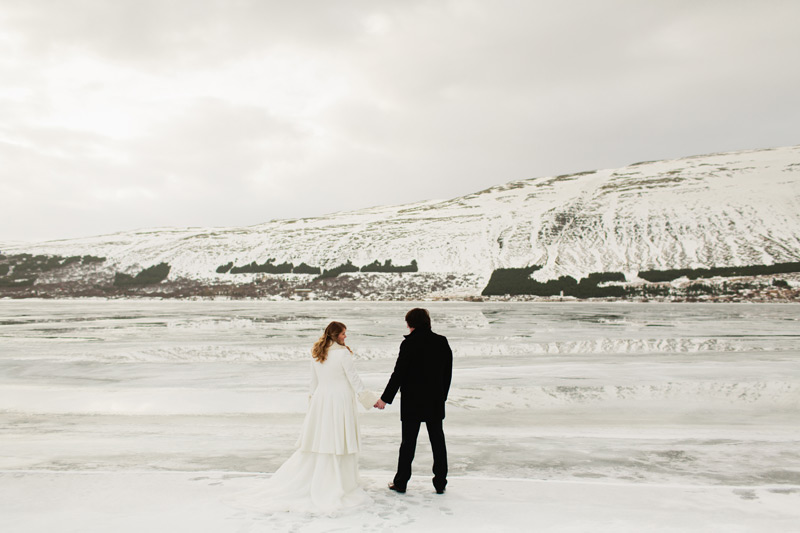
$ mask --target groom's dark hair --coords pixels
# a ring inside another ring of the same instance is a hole
[[[418,328],[427,329],[431,329],[431,321],[430,316],[427,310],[423,308],[414,308],[405,315],[405,320],[409,327],[416,329]]]

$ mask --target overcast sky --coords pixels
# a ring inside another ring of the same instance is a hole
[[[367,207],[456,197],[510,181],[713,152],[800,144],[800,2],[793,0],[599,0],[307,1],[221,0],[0,0],[0,243],[67,238],[161,226],[247,226],[279,218],[298,218]]]

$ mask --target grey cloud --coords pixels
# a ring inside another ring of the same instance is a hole
[[[265,154],[279,151],[272,146],[298,145],[304,141],[306,135],[298,125],[283,121],[271,116],[262,108],[234,105],[216,99],[206,99],[189,105],[180,115],[165,122],[162,127],[136,142],[132,149],[143,167],[151,169],[155,175],[180,175],[188,179],[241,181],[246,179],[265,162]]]
[[[97,54],[109,60],[132,63],[143,69],[156,69],[168,64],[180,67],[217,64],[245,54],[258,53],[276,46],[290,45],[303,47],[330,46],[350,41],[366,30],[361,23],[361,11],[373,3],[313,1],[296,2],[245,0],[234,2],[223,0],[164,1],[160,0],[64,0],[57,2],[42,0],[22,0],[3,6],[8,27],[25,36],[24,45],[31,51],[41,54],[55,53],[63,47],[80,49],[87,53]]]
[[[0,29],[11,37],[0,43],[0,73],[7,82],[0,90],[0,191],[20,199],[17,215],[46,220],[37,228],[5,229],[5,239],[37,238],[157,225],[239,225],[376,205],[456,196],[514,179],[624,165],[632,162],[718,151],[794,144],[800,112],[795,99],[800,90],[800,72],[793,65],[800,38],[794,26],[800,15],[800,3],[783,1],[597,1],[529,2],[520,0],[431,2],[355,1],[334,2],[66,0],[57,2],[5,1],[0,9]],[[75,71],[70,97],[96,114],[132,99],[148,120],[119,136],[102,135],[75,112],[74,124],[48,124],[61,111],[60,82],[47,79],[45,69],[74,58],[89,58],[98,72],[85,80]],[[291,105],[258,98],[259,84],[302,92]],[[274,58],[311,74],[284,81],[285,72],[268,71]],[[132,89],[101,77],[106,66],[113,75],[132,76]],[[253,81],[238,68],[243,60],[265,70]],[[221,87],[180,92],[190,80]],[[256,84],[246,95],[225,92],[248,83]],[[319,80],[326,84],[322,93],[311,91]],[[164,89],[170,93],[162,98],[147,93]]]

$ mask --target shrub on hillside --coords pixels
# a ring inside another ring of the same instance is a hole
[[[303,262],[303,263],[293,268],[293,273],[298,274],[321,274],[321,267],[316,267],[310,266]]]
[[[352,264],[352,263],[349,259],[347,262],[331,269],[325,270],[323,272],[317,279],[332,278],[337,277],[339,274],[349,272],[358,272],[359,268]]]
[[[233,266],[233,262],[230,262],[226,264],[218,267],[217,266],[216,272],[221,274],[229,272]]]
[[[291,273],[293,266],[291,263],[283,263],[279,265],[274,264],[275,259],[269,259],[262,264],[259,264],[254,261],[249,264],[240,267],[232,266],[229,270],[230,274],[251,273],[268,273],[272,274],[287,273]]]
[[[602,272],[598,273],[591,273],[587,275],[587,277],[582,279],[581,283],[585,282],[594,284],[595,285],[606,282],[624,282],[626,281],[624,273],[619,272]]]
[[[121,287],[138,286],[149,285],[159,283],[167,278],[171,268],[169,264],[163,262],[159,264],[145,269],[138,273],[135,277],[122,273],[116,273],[114,281],[114,286]]]
[[[687,295],[708,294],[713,294],[717,291],[713,287],[703,283],[695,283],[690,285],[686,289]]]
[[[377,260],[360,268],[360,272],[417,272],[418,268],[416,260],[412,260],[409,265],[397,265],[399,266],[392,265],[392,260],[388,259],[381,265],[379,261]]]
[[[626,293],[625,289],[619,286],[599,287],[599,282],[618,281],[625,281],[624,275],[618,272],[592,273],[578,283],[572,276],[562,276],[557,279],[539,282],[531,278],[531,274],[542,267],[535,265],[521,268],[510,268],[496,269],[493,273],[486,288],[482,291],[483,296],[498,295],[521,295],[554,296],[561,295],[581,298],[604,297],[623,297]]]
[[[753,276],[800,272],[800,262],[788,262],[786,263],[778,263],[771,265],[759,265],[686,269],[650,270],[639,272],[638,276],[646,281],[655,282],[668,282],[683,277],[693,280],[701,278]]]

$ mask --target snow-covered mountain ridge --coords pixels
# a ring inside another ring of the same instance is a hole
[[[396,266],[417,260],[420,272],[472,274],[483,284],[495,268],[543,265],[533,276],[540,281],[568,274],[578,279],[591,272],[622,271],[630,278],[641,270],[763,264],[800,260],[800,146],[686,157],[681,159],[639,163],[627,167],[516,181],[458,198],[344,212],[313,218],[273,221],[246,228],[168,228],[126,232],[95,237],[6,246],[3,253],[29,253],[67,256],[88,254],[106,257],[109,265],[123,272],[167,261],[172,267],[172,275],[205,280],[232,275],[216,274],[216,267],[232,261],[238,265],[271,260],[331,268],[349,260],[358,266],[389,258]]]

